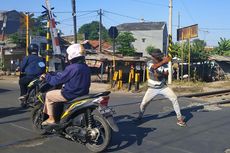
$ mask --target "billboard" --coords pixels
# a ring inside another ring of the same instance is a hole
[[[178,29],[177,30],[177,41],[184,40],[192,38],[198,37],[198,24],[194,24],[196,25],[190,25],[192,26],[185,27]]]

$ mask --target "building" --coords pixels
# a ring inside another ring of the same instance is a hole
[[[3,34],[7,36],[14,33],[18,32],[18,31],[20,28],[20,22],[21,14],[15,10],[11,10],[13,11],[0,11],[0,38],[2,41]]]
[[[167,39],[168,35],[166,23],[164,22],[140,22],[136,23],[126,23],[118,25],[117,28],[119,32],[131,32],[136,40],[135,41],[133,44],[133,45],[137,52],[142,52],[143,54],[143,56],[149,56],[145,50],[150,45],[160,49],[165,52],[167,48]]]

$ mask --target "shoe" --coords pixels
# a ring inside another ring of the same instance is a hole
[[[56,123],[54,122],[49,122],[46,120],[44,121],[43,121],[41,125],[44,126],[49,126],[56,125]]]
[[[20,96],[18,99],[18,100],[23,101],[25,100],[25,96]]]
[[[186,124],[183,119],[184,118],[181,118],[177,120],[177,125],[179,125],[181,127],[185,127],[186,125]]]
[[[139,112],[138,118],[137,116],[134,120],[135,121],[140,121],[143,117],[143,113]]]

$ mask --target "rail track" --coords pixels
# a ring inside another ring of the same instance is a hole
[[[224,90],[220,90],[208,92],[200,93],[189,94],[181,96],[180,97],[194,98],[197,99],[208,102],[213,103],[223,104],[230,103],[230,89],[226,89]]]

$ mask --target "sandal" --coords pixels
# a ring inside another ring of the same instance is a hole
[[[56,125],[56,123],[54,122],[49,122],[46,120],[44,121],[43,121],[41,125],[43,126],[47,126]]]

